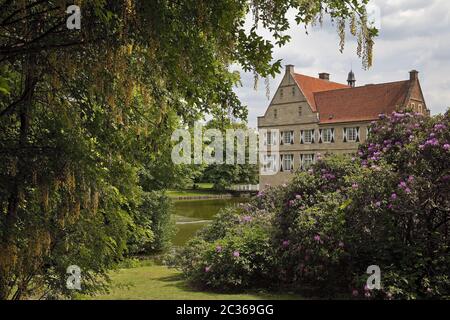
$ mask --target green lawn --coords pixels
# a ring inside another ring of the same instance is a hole
[[[83,297],[86,299],[99,299],[103,300],[112,299],[132,299],[155,300],[174,300],[178,299],[185,300],[245,300],[284,299],[288,300],[301,299],[301,297],[293,294],[272,294],[260,292],[254,292],[242,294],[225,294],[209,292],[202,292],[190,288],[182,278],[180,272],[160,265],[143,265],[138,267],[126,269],[120,269],[111,273],[112,284],[111,289],[109,294],[92,297]]]
[[[207,196],[218,196],[223,194],[225,193],[221,192],[211,189],[213,188],[213,184],[211,183],[196,183],[197,187],[196,189],[192,188],[184,190],[168,190],[166,194],[170,197],[186,197]]]

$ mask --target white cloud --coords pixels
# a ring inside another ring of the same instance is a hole
[[[345,83],[348,71],[352,65],[355,72],[358,84],[375,83],[401,80],[409,78],[408,71],[415,69],[419,70],[421,83],[427,103],[433,114],[444,112],[450,104],[450,1],[446,0],[373,0],[373,4],[380,7],[381,17],[379,37],[375,40],[374,63],[373,67],[366,71],[361,68],[361,61],[356,55],[356,44],[354,40],[348,37],[344,54],[340,53],[338,49],[339,39],[334,27],[327,23],[322,29],[318,27],[309,30],[309,35],[305,34],[303,26],[294,25],[289,33],[292,37],[292,41],[286,46],[274,49],[274,59],[283,59],[283,64],[294,64],[297,72],[314,76],[323,71],[331,73],[331,80]],[[266,97],[264,82],[260,82],[258,90],[253,90],[253,74],[242,74],[243,86],[235,90],[241,99],[249,108],[249,125],[256,126],[256,117],[263,115],[269,103]],[[276,88],[281,79],[280,75],[274,79],[270,79],[271,95]]]

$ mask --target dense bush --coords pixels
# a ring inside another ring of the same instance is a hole
[[[450,298],[450,240],[448,234],[450,223],[448,196],[450,175],[449,114],[431,118],[409,113],[394,113],[389,117],[381,115],[380,120],[372,125],[372,134],[354,158],[339,156],[322,158],[306,172],[299,172],[290,184],[267,189],[243,207],[226,211],[196,239],[192,240],[176,259],[176,263],[194,284],[223,289],[254,287],[282,287],[322,296],[351,295],[357,298]],[[381,270],[382,289],[369,291],[365,286],[368,275],[366,271],[369,265],[378,265]],[[239,258],[233,255],[238,250]]]
[[[174,222],[171,218],[172,206],[169,198],[162,192],[155,191],[151,192],[143,192],[141,204],[135,209],[132,221],[130,224],[130,237],[128,241],[128,247],[131,254],[147,254],[164,250],[169,246],[171,238],[175,230]]]

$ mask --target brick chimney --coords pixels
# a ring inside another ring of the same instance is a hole
[[[328,73],[319,73],[319,79],[325,80],[329,81],[330,79],[330,74]]]
[[[409,72],[410,74],[410,81],[413,81],[418,80],[418,76],[419,72],[417,70],[413,70]]]

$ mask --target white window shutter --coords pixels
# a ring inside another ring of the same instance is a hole
[[[267,144],[267,133],[266,131],[263,135],[263,141],[265,147]]]
[[[280,145],[283,145],[285,143],[283,142],[284,136],[284,132],[281,132],[280,135]]]
[[[345,128],[343,128],[343,142],[347,142],[347,129]]]
[[[293,144],[294,142],[294,133],[292,130],[290,133],[290,143]]]
[[[302,154],[300,154],[300,168],[303,169],[304,167],[303,163],[304,159],[303,161],[304,155]]]
[[[311,132],[311,143],[315,143],[315,129],[312,129]]]
[[[358,126],[356,129],[356,142],[359,142],[360,140],[360,129]]]
[[[272,145],[276,145],[278,137],[277,136],[277,132],[273,131],[275,132],[272,132]]]
[[[333,127],[331,130],[331,142],[334,143],[335,139],[335,131]]]

